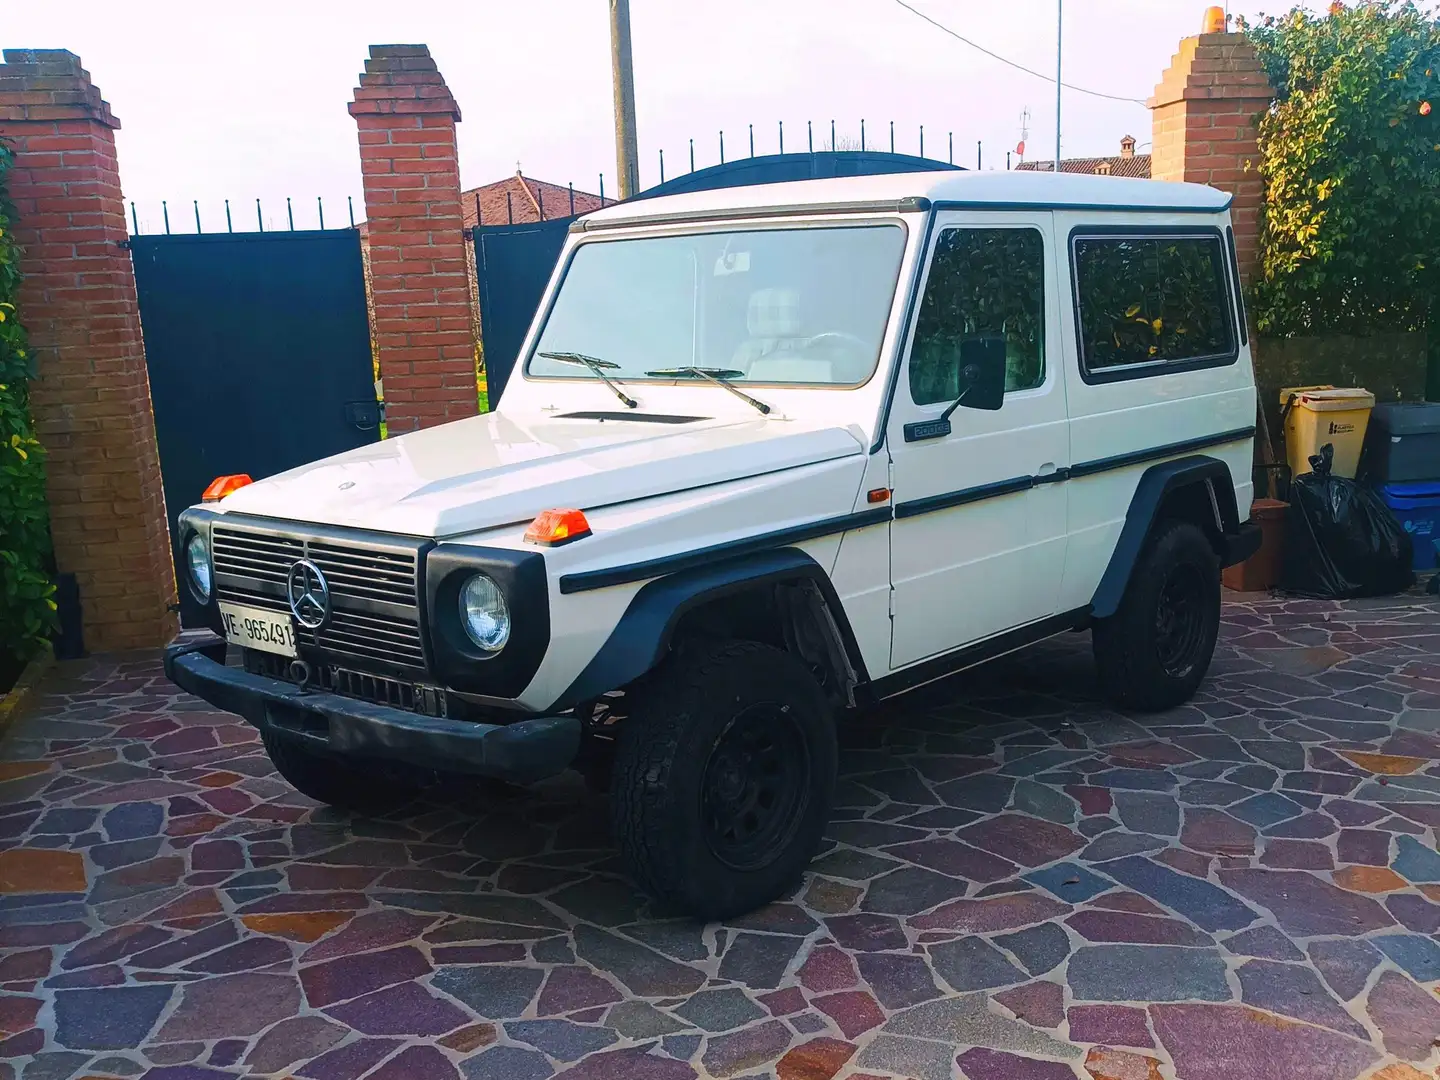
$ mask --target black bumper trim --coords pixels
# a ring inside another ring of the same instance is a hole
[[[539,780],[565,770],[577,756],[581,738],[581,723],[573,716],[537,717],[499,725],[432,717],[324,692],[303,691],[291,684],[226,666],[223,662],[224,639],[205,637],[174,642],[164,653],[165,674],[174,683],[222,710],[235,713],[263,732],[272,732],[302,742],[318,753],[342,757],[378,758],[440,771],[465,773],[519,782]]]
[[[1240,524],[1238,533],[1229,535],[1224,538],[1225,549],[1222,553],[1222,567],[1229,567],[1246,561],[1260,548],[1263,536],[1260,526],[1251,520]]]

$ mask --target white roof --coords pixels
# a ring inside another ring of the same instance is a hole
[[[726,211],[816,207],[858,204],[893,204],[919,199],[979,206],[1108,209],[1140,211],[1222,212],[1230,205],[1231,195],[1206,185],[1103,176],[1025,171],[953,171],[949,170],[831,178],[724,188],[661,197],[633,199],[584,215],[587,228],[639,219],[705,217]]]

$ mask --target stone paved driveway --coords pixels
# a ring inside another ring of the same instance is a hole
[[[1264,600],[1230,604],[1215,673],[1193,705],[1141,720],[1095,703],[1085,636],[1075,635],[848,724],[838,809],[824,851],[793,898],[730,924],[702,926],[653,911],[629,888],[607,839],[602,803],[569,778],[532,792],[447,792],[393,820],[348,820],[303,800],[274,776],[249,727],[173,690],[152,661],[95,662],[64,672],[0,750],[0,1078],[289,1076],[504,1080],[734,1077],[1016,1080],[1415,1080],[1436,1075],[1440,1029],[1440,606],[1412,597],[1348,605]]]

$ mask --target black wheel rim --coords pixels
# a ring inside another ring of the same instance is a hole
[[[808,796],[810,769],[809,749],[790,707],[770,702],[746,707],[731,720],[712,748],[701,781],[701,824],[706,844],[717,859],[732,869],[743,871],[758,869],[773,861],[795,833]]]
[[[1156,609],[1155,624],[1157,655],[1166,674],[1175,678],[1185,678],[1199,661],[1208,623],[1206,579],[1198,567],[1183,563],[1171,569],[1161,588]]]

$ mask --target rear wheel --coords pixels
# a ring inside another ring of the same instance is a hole
[[[1172,520],[1161,524],[1141,555],[1116,614],[1095,624],[1092,640],[1102,691],[1117,704],[1144,710],[1160,710],[1178,705],[1191,697],[1208,671],[1218,634],[1221,594],[1219,561],[1207,535],[1192,522]]]
[[[393,809],[412,798],[420,788],[418,780],[383,766],[313,753],[296,741],[267,732],[262,737],[267,754],[281,776],[301,793],[324,804],[359,813],[377,814]]]
[[[664,902],[701,918],[716,919],[743,913],[777,898],[801,876],[816,850],[830,811],[838,756],[834,723],[821,689],[803,664],[785,652],[756,642],[734,641],[682,650],[648,685],[633,694],[633,710],[621,728],[611,787],[612,824],[622,853],[639,883]]]

